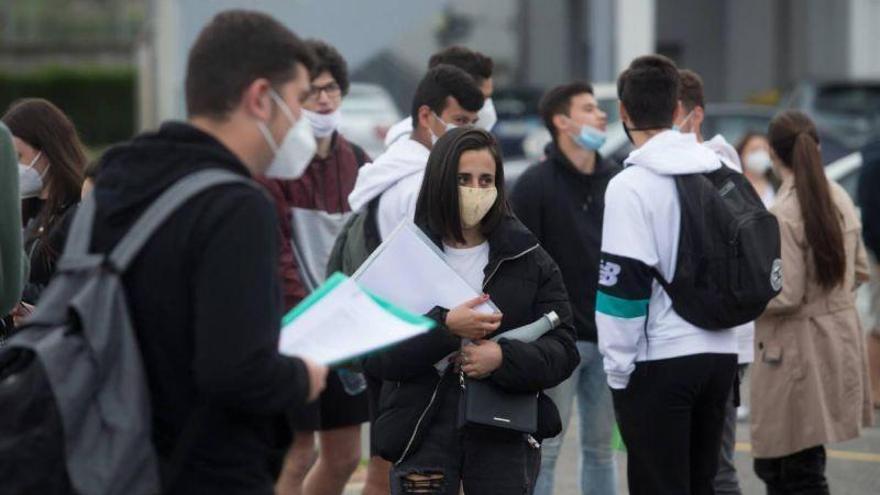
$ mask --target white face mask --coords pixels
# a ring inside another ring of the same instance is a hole
[[[265,123],[257,122],[258,127],[275,155],[273,161],[265,173],[266,177],[284,179],[296,179],[303,175],[315,154],[317,146],[311,127],[306,119],[295,120],[290,109],[280,96],[272,89],[269,94],[272,99],[291,124],[291,128],[287,131],[279,147]]]
[[[768,152],[764,150],[758,150],[751,152],[745,156],[744,164],[749,170],[757,174],[764,174],[769,170],[772,164],[771,158]]]
[[[487,188],[476,188],[464,186],[459,186],[459,193],[460,213],[462,225],[466,230],[478,226],[485,216],[493,206],[497,198],[497,190],[495,187]]]
[[[316,138],[323,138],[331,136],[338,128],[341,118],[341,113],[339,109],[329,114],[324,114],[303,109],[303,113],[309,123]]]
[[[458,125],[452,124],[446,122],[439,116],[436,113],[432,112],[432,115],[440,122],[445,125],[445,132],[448,132],[459,127]],[[439,140],[439,136],[436,135],[430,127],[429,128],[430,133],[431,131],[432,147]]]
[[[21,199],[26,199],[38,196],[43,188],[42,175],[33,167],[40,157],[42,152],[38,152],[29,165],[18,163],[19,173],[19,189]]]
[[[475,126],[487,131],[491,131],[498,119],[493,100],[491,98],[487,98],[484,102],[484,104],[477,115],[478,119]]]

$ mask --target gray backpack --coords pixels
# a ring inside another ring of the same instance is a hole
[[[255,184],[245,178],[222,170],[208,170],[188,175],[170,187],[144,212],[109,255],[88,253],[96,205],[92,197],[86,198],[79,207],[55,275],[25,326],[0,350],[0,440],[0,491],[6,494],[153,495],[162,491],[158,458],[152,446],[149,395],[141,356],[131,321],[121,276],[153,233],[187,200],[214,186],[232,183]],[[178,473],[185,441],[179,440],[164,481],[171,484]]]

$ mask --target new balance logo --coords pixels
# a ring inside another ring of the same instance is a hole
[[[617,284],[619,275],[621,271],[621,266],[615,263],[608,261],[603,261],[600,263],[599,284],[605,286],[613,286]]]

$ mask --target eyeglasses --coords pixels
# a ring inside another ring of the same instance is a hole
[[[320,96],[321,92],[324,92],[330,98],[338,98],[341,94],[341,88],[338,84],[334,82],[323,86],[313,86],[311,87],[307,96],[307,100],[316,101]]]

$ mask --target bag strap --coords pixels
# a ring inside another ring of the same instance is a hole
[[[159,198],[154,201],[133,225],[122,239],[109,255],[109,262],[118,272],[124,272],[143,246],[166,220],[181,206],[191,198],[208,189],[225,184],[239,183],[257,187],[255,183],[247,178],[228,171],[216,169],[210,169],[190,174],[179,180],[166,190]]]
[[[94,198],[94,194],[88,194],[81,202],[78,207],[70,228],[63,252],[64,256],[79,258],[87,256],[92,235],[92,231],[96,207]]]

